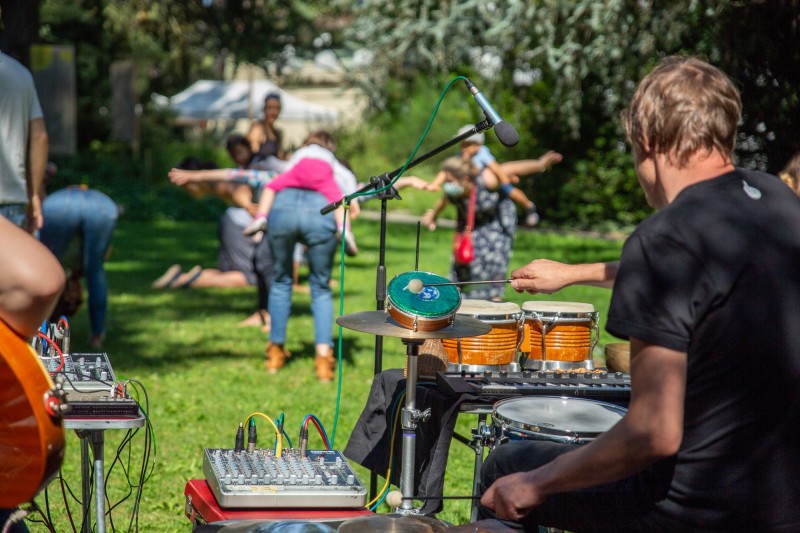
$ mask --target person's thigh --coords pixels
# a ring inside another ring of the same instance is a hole
[[[98,191],[89,190],[84,192],[82,200],[82,225],[84,249],[84,266],[87,273],[93,271],[101,269],[107,252],[110,246],[113,233],[117,221],[118,209],[115,203],[106,195]]]
[[[79,231],[81,222],[80,206],[72,190],[63,189],[45,198],[43,206],[43,214],[44,224],[40,231],[40,240],[46,246],[58,257],[61,258],[72,237]]]
[[[293,264],[293,252],[295,243],[302,239],[301,223],[305,214],[301,202],[301,197],[298,189],[285,189],[276,196],[276,200],[269,216],[267,235],[272,259],[272,283],[291,283]]]
[[[603,532],[668,531],[673,522],[659,514],[654,508],[655,502],[664,497],[669,483],[669,463],[664,463],[661,468],[650,469],[618,481],[567,493],[551,495],[539,506],[534,509],[518,524],[513,524],[527,531],[538,531],[539,525],[574,531],[588,532],[592,531]],[[485,492],[494,481],[508,474],[533,470],[582,445],[535,440],[509,442],[498,446],[489,454],[483,468],[481,482],[481,493]],[[496,518],[491,510],[481,506],[479,513],[482,518]]]
[[[252,222],[252,218],[243,208],[228,208],[220,218],[218,233],[219,244],[218,267],[222,272],[235,271],[242,272],[250,285],[256,284],[256,276],[254,260],[256,245],[252,238],[244,235],[243,231],[247,224],[242,225],[241,221],[248,219]]]

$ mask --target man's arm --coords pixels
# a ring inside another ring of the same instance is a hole
[[[577,264],[573,265],[545,259],[537,259],[511,272],[511,287],[520,292],[526,291],[532,294],[541,293],[550,294],[570,285],[581,284],[608,288],[612,288],[619,268],[619,262]]]
[[[44,120],[42,117],[30,121],[29,130],[28,162],[26,175],[29,204],[29,222],[28,227],[31,232],[41,229],[43,222],[41,207],[41,190],[44,179],[48,156],[49,140]]]
[[[0,240],[3,244],[0,249],[0,318],[21,336],[27,338],[32,337],[44,320],[48,318],[60,295],[65,282],[65,273],[59,262],[44,245],[2,217],[0,217]]]
[[[687,360],[686,354],[631,338],[631,369],[632,391],[628,412],[618,424],[590,443],[559,456],[551,462],[533,471],[517,473],[498,479],[481,498],[481,503],[493,510],[501,518],[519,520],[544,501],[551,494],[571,491],[621,479],[642,469],[658,460],[676,454],[683,436],[682,429]]]

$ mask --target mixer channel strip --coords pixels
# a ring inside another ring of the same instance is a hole
[[[437,383],[442,390],[455,395],[468,394],[477,396],[504,397],[522,395],[542,395],[578,397],[602,401],[627,403],[630,399],[631,386],[630,375],[619,372],[595,371],[578,372],[562,371],[533,371],[511,372],[486,371],[473,373],[465,372],[453,373],[437,372]]]
[[[206,480],[220,507],[225,508],[356,508],[365,506],[367,491],[341,452],[334,450],[308,450],[305,457],[301,457],[299,451],[292,449],[284,450],[280,458],[270,449],[257,449],[251,452],[208,448],[204,452],[203,469]]]

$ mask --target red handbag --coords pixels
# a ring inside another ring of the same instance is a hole
[[[453,246],[453,256],[455,264],[460,265],[468,265],[473,261],[475,256],[472,236],[475,214],[476,188],[473,184],[467,215],[467,223],[463,231],[455,232]]]

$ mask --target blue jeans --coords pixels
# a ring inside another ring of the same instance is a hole
[[[88,303],[91,332],[93,336],[104,334],[107,305],[108,287],[103,265],[111,240],[118,214],[118,208],[114,201],[106,195],[98,191],[73,187],[67,187],[47,196],[42,207],[44,225],[40,232],[40,240],[64,263],[64,254],[73,238],[79,239],[80,244],[81,264],[88,291]],[[74,266],[67,264],[68,268]]]
[[[320,209],[329,203],[322,194],[306,190],[287,188],[278,193],[269,216],[267,235],[273,263],[273,276],[269,294],[269,311],[271,319],[270,341],[275,344],[284,344],[286,339],[286,329],[291,309],[293,254],[295,244],[299,242],[308,245],[307,256],[310,273],[311,308],[314,321],[314,344],[332,344],[333,308],[329,282],[337,241],[335,237],[335,222],[332,215],[320,215]]]
[[[25,227],[27,216],[27,204],[0,204],[0,215],[6,218],[19,227],[24,229]]]

